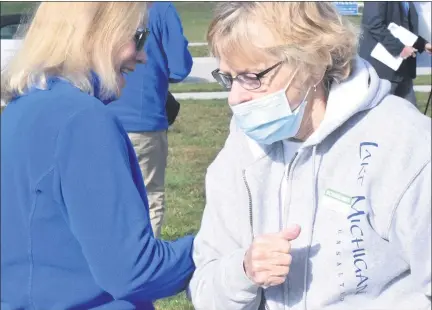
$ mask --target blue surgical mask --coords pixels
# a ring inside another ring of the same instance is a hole
[[[278,141],[294,137],[298,133],[304,114],[305,108],[307,104],[306,98],[311,88],[309,88],[304,98],[299,106],[292,112],[288,99],[286,95],[286,91],[295,75],[295,72],[285,88],[257,99],[231,106],[237,125],[243,130],[245,134],[260,144],[264,144],[268,145]]]

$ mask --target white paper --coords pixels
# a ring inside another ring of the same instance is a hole
[[[400,40],[405,46],[413,46],[416,41],[418,38],[418,36],[414,34],[405,28],[394,23],[390,23],[388,27],[389,30],[392,34],[394,36]]]
[[[371,56],[389,67],[395,71],[399,68],[403,60],[403,58],[399,56],[394,56],[389,53],[381,43],[378,43],[372,51]]]
[[[381,43],[377,43],[377,44],[371,53],[371,56],[389,67],[395,71],[398,70],[404,59],[398,55],[399,56],[394,56],[390,54],[387,50]],[[388,28],[392,35],[399,39],[405,46],[413,46],[416,41],[418,37],[414,34],[405,28],[398,25],[394,23],[390,23]]]

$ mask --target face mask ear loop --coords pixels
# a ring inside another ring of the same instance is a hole
[[[293,80],[295,76],[296,76],[299,69],[297,68],[294,72],[290,79],[289,80],[285,88],[284,89],[285,93],[287,91]]]

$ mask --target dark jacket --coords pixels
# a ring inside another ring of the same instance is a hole
[[[371,52],[379,41],[393,56],[399,56],[405,46],[400,40],[393,36],[387,28],[390,23],[392,22],[405,28],[418,36],[418,15],[415,7],[412,2],[409,2],[409,13],[406,18],[403,7],[403,3],[397,2],[383,1],[385,2],[364,2],[364,7],[362,21],[362,33],[359,43],[359,55],[372,64],[380,78],[386,79],[395,82],[399,82],[407,78],[415,79],[416,75],[416,58],[410,57],[403,61],[399,69],[395,72],[389,67],[372,57]],[[424,51],[426,40],[419,36],[413,47],[417,49],[420,53]]]

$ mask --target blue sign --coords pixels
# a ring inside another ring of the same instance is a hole
[[[338,11],[341,15],[359,15],[359,6],[357,2],[334,2],[335,5]]]

